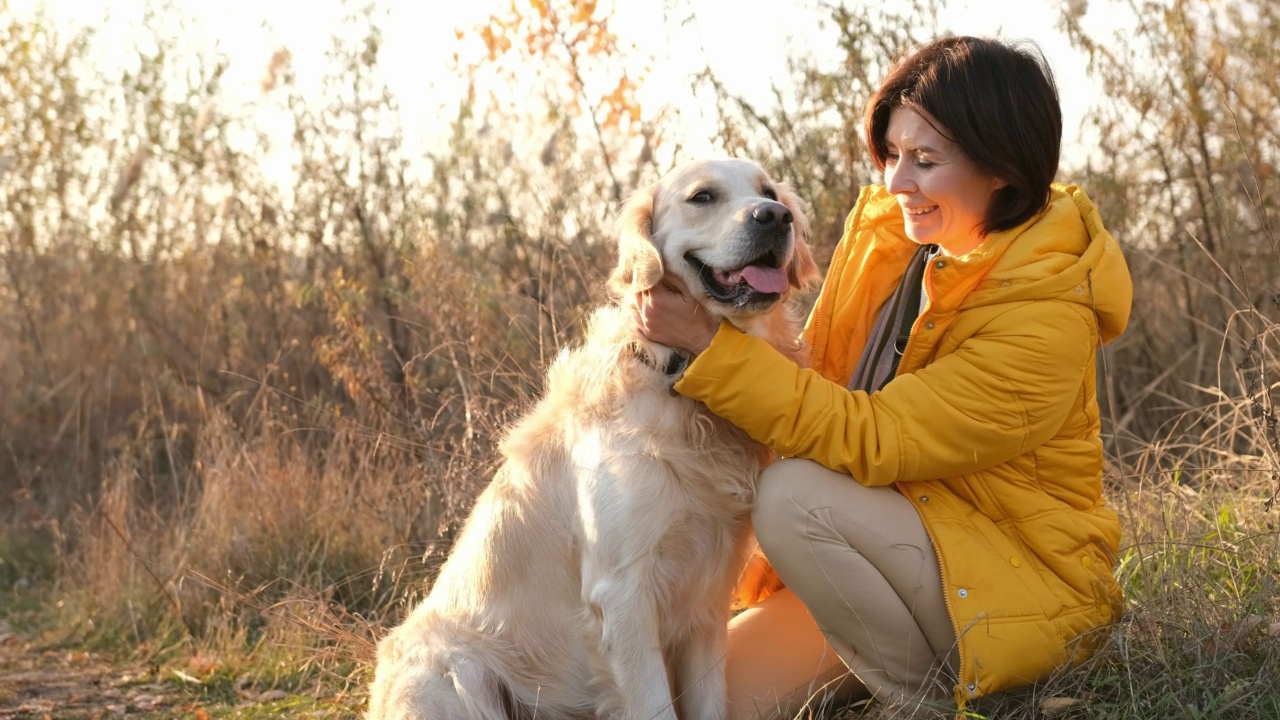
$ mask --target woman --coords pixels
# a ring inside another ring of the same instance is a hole
[[[1051,185],[1059,162],[1062,115],[1051,73],[1036,49],[964,36],[934,40],[899,60],[867,107],[864,127],[871,156],[884,175],[884,185],[865,188],[849,217],[804,334],[812,349],[811,369],[798,368],[762,342],[726,324],[713,326],[680,295],[658,289],[636,299],[636,313],[646,336],[696,356],[674,388],[736,424],[784,457],[761,476],[753,524],[768,563],[755,557],[738,592],[756,603],[733,620],[727,661],[733,717],[790,716],[806,699],[876,697],[918,702],[951,696],[959,706],[986,694],[1033,683],[1090,655],[1122,607],[1112,571],[1120,537],[1119,522],[1102,498],[1103,451],[1095,386],[1096,349],[1125,330],[1133,290],[1125,261],[1090,200],[1076,187]]]

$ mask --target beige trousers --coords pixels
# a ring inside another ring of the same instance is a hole
[[[821,716],[823,709],[870,697],[913,704],[950,699],[956,671],[955,634],[945,605],[938,562],[929,537],[913,506],[894,488],[866,488],[848,476],[806,460],[788,459],[775,463],[760,478],[753,521],[758,541],[787,588],[736,616],[730,624],[727,664],[731,718],[784,718]]]

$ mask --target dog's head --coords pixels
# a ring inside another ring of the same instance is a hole
[[[786,185],[771,180],[761,167],[751,161],[729,159],[696,161],[679,166],[650,187],[640,191],[626,203],[619,218],[620,232],[619,263],[608,283],[615,296],[653,288],[667,277],[715,314],[729,318],[748,317],[766,311],[787,297],[792,288],[804,289],[819,280],[819,272],[806,243],[809,227],[798,198]]]

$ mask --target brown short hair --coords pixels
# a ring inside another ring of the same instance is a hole
[[[942,125],[935,128],[958,146],[980,170],[1008,183],[995,194],[981,230],[983,235],[1015,227],[1045,208],[1059,163],[1062,129],[1061,107],[1052,72],[1038,46],[1029,41],[1010,43],[972,37],[945,37],[930,42],[899,58],[867,107],[863,121],[869,152],[878,169],[884,170],[886,159],[886,133],[891,112],[899,107],[922,111]]]

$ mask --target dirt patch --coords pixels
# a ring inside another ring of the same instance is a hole
[[[342,690],[318,686],[287,691],[271,684],[263,688],[251,672],[235,676],[225,667],[195,657],[177,667],[148,666],[138,662],[120,662],[87,650],[34,640],[30,635],[14,630],[7,620],[0,618],[0,720],[104,720],[124,717],[141,720],[180,718],[194,720],[264,720],[268,718],[320,718],[342,720],[359,718],[359,700]]]
[[[177,710],[166,696],[170,688],[151,682],[146,669],[126,668],[104,662],[88,651],[42,649],[15,634],[4,621],[0,621],[0,719],[87,718],[170,716]]]

